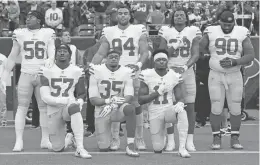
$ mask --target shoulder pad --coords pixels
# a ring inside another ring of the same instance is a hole
[[[98,77],[99,75],[102,71],[103,69],[104,71],[103,67],[104,69],[104,64],[100,65],[91,65],[89,69],[89,74],[95,76],[93,77]]]
[[[246,37],[250,37],[251,32],[245,27],[241,26],[235,26],[236,30],[237,28],[237,33],[243,37],[246,38]]]
[[[201,36],[202,35],[201,31],[198,27],[194,26],[190,26],[190,28],[191,28],[193,33],[197,35],[195,36]]]
[[[146,69],[142,71],[141,72],[139,75],[138,79],[141,81],[146,82],[151,76],[152,78],[152,73],[153,69]]]
[[[175,82],[179,83],[183,81],[182,75],[178,73],[171,69],[170,71],[172,72],[172,78],[174,78],[174,82]]]
[[[203,33],[206,34],[210,34],[215,30],[213,29],[217,26],[208,26],[204,31]]]
[[[103,28],[103,29],[101,33],[101,37],[100,38],[104,36],[106,36],[110,33],[112,32],[114,26],[110,26]]]
[[[135,72],[133,72],[133,70],[128,67],[122,66],[122,71],[128,76],[132,78],[136,77],[135,76]]]
[[[18,39],[24,32],[25,31],[21,28],[17,28],[19,29],[15,29],[13,32],[12,36],[12,40],[18,41]]]

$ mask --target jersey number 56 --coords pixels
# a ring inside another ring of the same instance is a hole
[[[25,55],[25,59],[33,59],[35,57],[38,59],[44,59],[44,55],[45,49],[43,48],[45,45],[46,44],[42,41],[24,41],[23,47],[24,51],[28,52],[29,53]]]

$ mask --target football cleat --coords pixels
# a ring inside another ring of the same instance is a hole
[[[23,151],[23,141],[22,140],[20,141],[16,141],[14,148],[13,147],[13,152],[19,152]]]
[[[113,138],[110,145],[110,150],[115,151],[117,151],[120,147],[120,139],[118,138]]]
[[[67,133],[65,139],[65,149],[68,148],[72,148],[70,147],[76,148],[76,144],[75,139],[72,133]]]
[[[136,138],[135,141],[136,146],[139,151],[147,150],[146,149],[146,145],[143,139],[144,138]]]
[[[175,142],[173,141],[174,142],[170,141],[169,142],[169,138],[166,146],[165,151],[170,152],[174,150],[175,148]]]
[[[141,155],[139,153],[135,151],[135,148],[134,143],[131,143],[127,145],[126,150],[126,154],[131,157],[138,157]]]
[[[50,139],[42,139],[41,142],[40,146],[42,150],[43,149],[47,149],[51,150],[52,149],[52,145],[50,141],[48,140]]]
[[[7,125],[7,121],[6,120],[2,120],[1,125],[2,127],[6,127]]]
[[[219,134],[215,135],[213,135],[213,142],[211,146],[212,151],[213,150],[217,150],[221,149],[221,135]]]
[[[231,143],[230,141],[231,145],[231,148],[239,150],[243,149],[243,147],[240,143],[238,137],[240,136],[236,135],[231,135]]]
[[[76,157],[80,157],[86,159],[90,159],[93,157],[83,148],[77,148],[75,154]]]
[[[183,158],[190,158],[191,156],[188,152],[184,147],[180,147],[179,150],[178,155]]]

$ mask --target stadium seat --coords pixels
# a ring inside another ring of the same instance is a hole
[[[88,19],[88,24],[94,24],[94,18],[92,17]]]
[[[79,28],[79,36],[93,36],[94,34],[94,28],[93,24],[82,24],[84,25],[80,25]]]

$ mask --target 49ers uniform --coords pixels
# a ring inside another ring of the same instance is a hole
[[[67,68],[63,70],[61,69],[56,65],[55,64],[52,68],[48,69],[43,69],[43,76],[47,78],[49,82],[50,86],[51,94],[54,97],[69,97],[71,102],[72,103],[76,101],[75,97],[74,96],[75,87],[79,80],[83,75],[83,70],[77,66],[71,65]],[[64,147],[65,143],[64,138],[64,133],[66,121],[70,121],[70,116],[68,112],[68,108],[69,104],[66,106],[57,106],[47,105],[47,115],[49,116],[48,121],[48,125],[50,137],[52,144],[53,149],[57,151],[61,150]]]
[[[150,125],[150,130],[152,137],[152,141],[154,150],[159,151],[160,151],[164,148],[165,144],[164,145],[165,131],[165,123],[175,123],[176,121],[176,114],[173,108],[173,91],[174,87],[178,84],[181,78],[181,75],[177,73],[170,69],[166,75],[162,77],[158,75],[154,69],[146,69],[141,72],[139,78],[142,81],[147,85],[149,89],[149,93],[151,93],[158,88],[161,83],[166,83],[167,86],[169,90],[169,92],[165,92],[163,96],[159,96],[158,99],[153,100],[151,103],[148,103],[148,109]]]
[[[195,37],[200,36],[201,36],[201,32],[200,29],[194,26],[188,26],[184,28],[181,32],[177,31],[174,27],[164,26],[160,29],[159,34],[159,36],[163,37],[167,42],[167,46],[172,49],[172,51],[169,55],[169,60],[168,64],[169,68],[175,68],[180,67],[186,65],[188,61],[191,57],[191,52],[192,42]],[[185,71],[182,75],[186,88],[187,96],[186,94],[185,101],[187,103],[194,103],[195,101],[196,91],[196,87],[195,76],[193,68],[192,67]],[[175,49],[171,46],[175,43],[182,38],[184,45],[185,46]]]
[[[48,57],[48,53],[47,55],[49,45],[54,45],[54,41],[55,33],[53,29],[47,28],[43,28],[35,30],[30,30],[26,28],[16,29],[13,33],[13,40],[17,41],[20,46],[20,55],[22,59],[21,66],[21,75],[19,79],[18,86],[18,106],[28,109],[31,99],[33,91],[35,91],[35,95],[40,111],[44,110],[45,104],[41,99],[40,92],[39,87],[40,89],[40,80],[37,74],[40,70],[41,67],[45,65],[45,61]],[[51,51],[55,53],[55,50]]]
[[[210,68],[211,70],[209,74],[208,83],[210,96],[212,104],[212,114],[219,115],[222,111],[224,105],[225,95],[227,98],[227,100],[231,114],[235,115],[239,115],[241,112],[241,108],[240,104],[242,99],[243,89],[243,82],[242,75],[240,71],[241,66],[240,65],[229,68],[222,68],[219,63],[219,61],[227,57],[235,59],[241,58],[243,50],[242,48],[242,44],[245,38],[250,34],[248,30],[244,27],[240,26],[235,26],[231,33],[227,34],[223,33],[221,26],[211,26],[205,29],[204,33],[208,35],[209,39],[209,49],[211,57],[209,63]]]
[[[132,70],[126,67],[122,66],[116,71],[112,72],[107,68],[105,64],[100,65],[93,66],[94,72],[90,78],[90,82],[91,88],[89,88],[89,98],[95,97],[99,97],[105,99],[110,98],[114,96],[118,96],[122,97],[127,96],[133,96],[134,94],[132,75]],[[108,115],[105,117],[99,117],[100,112],[103,110],[104,106],[95,106],[95,127],[96,131],[95,132],[97,137],[98,143],[98,147],[101,149],[106,149],[110,146],[111,136],[110,138],[111,132],[111,122],[119,122],[124,120],[123,108],[128,104],[124,104],[114,110]]]

